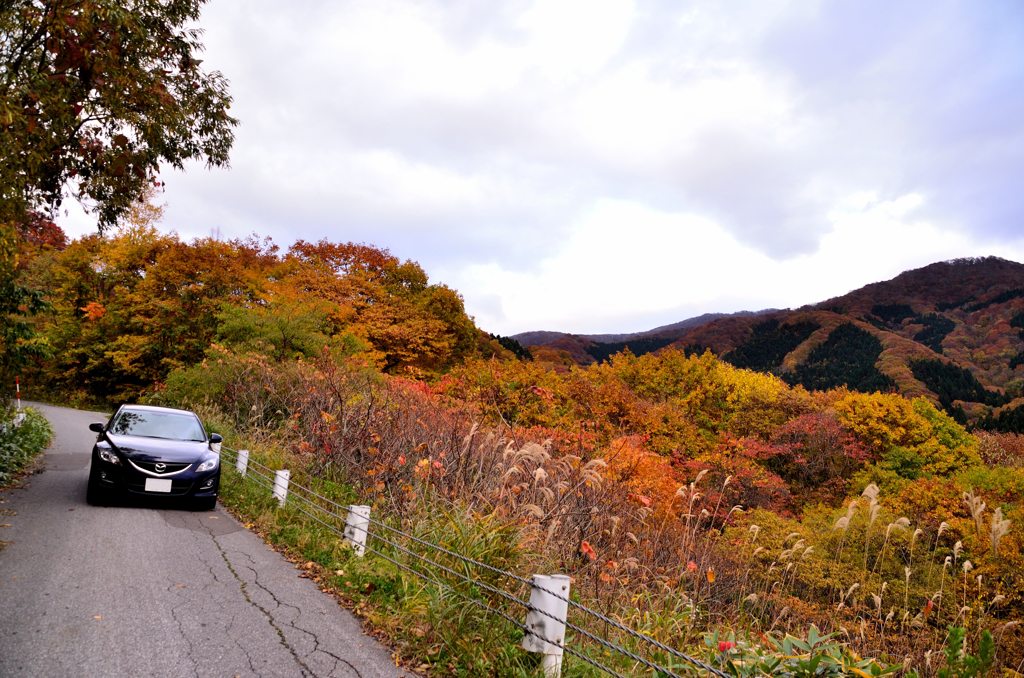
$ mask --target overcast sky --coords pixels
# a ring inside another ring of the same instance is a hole
[[[203,67],[222,71],[230,81],[239,126],[230,170],[165,172],[166,227],[187,238],[219,232],[229,238],[258,233],[286,247],[298,238],[369,242],[421,263],[432,280],[459,289],[481,328],[503,334],[542,329],[587,333],[638,331],[706,312],[800,306],[942,259],[993,254],[1024,262],[1024,5],[1018,2],[795,1],[655,2],[621,0],[491,1],[325,1],[211,0],[202,17],[207,50]],[[87,217],[73,212],[63,222],[73,236],[96,227]]]

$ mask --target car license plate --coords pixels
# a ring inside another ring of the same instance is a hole
[[[150,492],[158,492],[169,493],[172,489],[172,480],[170,479],[147,478],[145,482],[145,491]]]

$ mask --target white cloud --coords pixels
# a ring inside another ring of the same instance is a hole
[[[496,264],[470,266],[458,271],[446,271],[466,297],[469,310],[475,313],[479,324],[499,333],[513,333],[527,329],[555,329],[580,333],[598,333],[647,330],[659,323],[649,319],[663,317],[665,324],[712,310],[725,312],[801,306],[838,296],[872,281],[888,279],[905,270],[956,257],[996,254],[1018,260],[1024,259],[1024,240],[996,245],[913,219],[915,211],[922,205],[922,196],[911,194],[885,202],[870,193],[850,195],[828,215],[834,228],[822,238],[818,251],[783,261],[775,260],[738,241],[712,221],[690,215],[658,213],[635,203],[603,201],[581,220],[562,250],[539,263],[534,272],[509,271]],[[529,316],[534,324],[525,329],[518,319]],[[494,303],[495,296],[503,300],[499,308]]]
[[[190,238],[220,228],[226,236],[268,235],[284,246],[299,238],[365,241],[421,262],[433,278],[460,288],[485,327],[506,333],[546,327],[585,331],[643,329],[697,313],[815,302],[939,258],[1017,251],[1024,196],[1018,186],[1024,163],[1024,15],[1012,3],[923,5],[914,0],[825,3],[815,0],[670,1],[648,0],[350,0],[336,1],[215,0],[204,9],[205,67],[222,70],[230,80],[240,126],[230,171],[167,173],[167,226]],[[89,219],[72,215],[64,221],[77,233]]]

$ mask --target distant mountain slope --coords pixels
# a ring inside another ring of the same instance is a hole
[[[732,364],[776,373],[788,381],[814,388],[845,384],[864,390],[884,389],[889,383],[908,396],[927,396],[962,421],[994,422],[1001,414],[1003,421],[1024,421],[1024,417],[1007,414],[1024,390],[1024,265],[995,257],[941,262],[903,273],[891,280],[875,283],[819,304],[755,317],[716,320],[695,329],[673,345],[678,348],[706,347]],[[837,338],[840,331],[846,336],[845,344]]]
[[[541,346],[547,344],[567,335],[567,333],[554,331],[530,331],[510,336],[525,347],[534,346]]]
[[[674,330],[691,329],[708,323],[714,320],[725,318],[735,318],[759,316],[779,311],[779,309],[764,309],[756,312],[742,311],[728,314],[720,313],[708,313],[672,324],[659,327],[641,334],[656,334]],[[623,339],[617,339],[614,341],[620,341]],[[597,339],[592,339],[595,341],[601,341]]]
[[[771,310],[759,313],[709,314],[647,332],[624,336],[636,345],[634,353],[665,349],[657,343],[691,352],[707,350],[740,367],[775,373],[789,382],[814,389],[843,385],[866,391],[895,389],[911,397],[926,396],[959,420],[1002,430],[1024,428],[1024,265],[996,257],[944,261],[903,273],[890,280],[870,284],[847,294],[795,310]],[[567,352],[577,364],[589,364],[623,348],[622,340],[608,341],[621,335],[535,337],[546,347]]]
[[[565,337],[574,337],[593,343],[615,343],[652,335],[671,335],[674,339],[682,336],[689,330],[717,319],[733,317],[746,317],[757,316],[772,312],[778,309],[765,309],[760,311],[742,311],[730,314],[724,313],[708,313],[671,324],[640,332],[615,334],[597,334],[575,335],[568,333],[553,331],[530,331],[517,334],[510,337],[516,340],[525,347],[534,346],[552,346],[557,342]]]

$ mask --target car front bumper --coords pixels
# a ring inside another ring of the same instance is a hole
[[[96,476],[101,487],[120,493],[140,496],[157,497],[188,497],[203,498],[216,497],[219,485],[220,466],[212,470],[197,474],[190,469],[176,475],[164,477],[172,481],[170,492],[146,491],[146,479],[158,477],[148,475],[128,466],[121,466],[104,461],[94,452],[92,462],[98,472]]]

